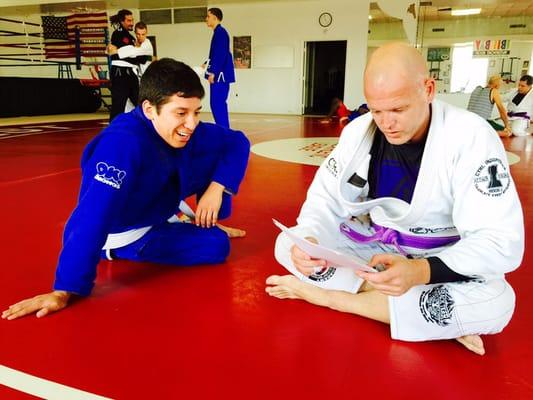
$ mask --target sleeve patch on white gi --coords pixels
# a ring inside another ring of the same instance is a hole
[[[326,167],[329,172],[336,178],[337,177],[339,172],[338,168],[338,164],[335,158],[331,157],[326,162]]]
[[[449,324],[451,319],[454,308],[454,302],[446,287],[442,285],[439,285],[421,293],[419,301],[419,305],[422,315],[427,322],[434,323],[440,326],[445,326]]]
[[[504,194],[510,186],[510,176],[506,167],[500,159],[496,158],[487,159],[476,171],[474,178],[474,183],[477,190],[482,194],[491,197],[498,197]]]
[[[126,171],[120,170],[104,162],[98,162],[96,165],[97,174],[93,177],[98,181],[108,185],[116,189],[120,189],[124,179],[126,175]]]

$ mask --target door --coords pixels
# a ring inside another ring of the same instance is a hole
[[[306,42],[305,51],[304,99],[304,105],[303,110],[304,114],[317,115],[324,115],[329,113],[332,99],[336,97],[342,99],[344,96],[344,88],[347,41],[316,41],[314,42]]]

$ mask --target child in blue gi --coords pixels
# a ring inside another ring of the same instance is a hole
[[[78,203],[66,225],[53,291],[19,302],[3,312],[2,319],[14,319],[34,312],[40,317],[64,308],[72,294],[88,296],[93,288],[99,258],[133,260],[178,265],[222,263],[229,254],[229,235],[217,225],[218,219],[229,216],[232,195],[236,194],[245,172],[249,155],[249,142],[242,132],[233,131],[217,125],[199,122],[199,114],[204,91],[198,76],[191,68],[180,62],[166,58],[151,64],[142,77],[140,91],[140,105],[130,113],[120,115],[86,146],[81,160],[82,180]],[[198,201],[193,223],[176,222],[175,216],[181,200],[196,194]]]

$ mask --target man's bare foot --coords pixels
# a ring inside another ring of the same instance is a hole
[[[266,281],[266,285],[272,285],[266,287],[265,290],[269,295],[281,299],[303,299],[302,295],[300,294],[298,289],[302,282],[292,275],[279,276],[277,275],[273,275],[268,277]]]
[[[236,228],[228,227],[217,223],[216,225],[227,234],[229,238],[238,238],[246,236],[246,231]]]
[[[279,276],[277,275],[273,275],[267,278],[266,283],[268,286],[264,289],[269,295],[281,299],[301,299],[316,305],[323,306],[327,306],[328,299],[327,296],[327,291],[319,287],[301,281],[296,277],[292,275]]]
[[[484,355],[485,351],[482,339],[479,335],[465,335],[465,336],[457,338],[455,339],[469,350],[479,355]]]

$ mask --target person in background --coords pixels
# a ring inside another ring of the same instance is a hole
[[[533,77],[529,75],[525,75],[520,78],[516,89],[510,93],[509,100],[507,106],[507,114],[511,122],[512,135],[521,136],[529,135],[529,131],[530,121],[533,116],[533,97],[532,93]]]
[[[136,38],[136,41],[134,45],[129,45],[118,48],[110,43],[107,50],[109,55],[113,55],[118,54],[120,59],[124,59],[129,58],[134,64],[134,68],[139,80],[144,72],[153,60],[155,60],[153,47],[151,42],[147,37],[148,29],[145,23],[140,21],[135,24],[134,30]],[[136,104],[133,104],[129,98],[126,103],[124,112],[128,112],[135,108]]]
[[[360,105],[357,109],[353,111],[349,110],[340,98],[336,97],[332,99],[330,110],[326,118],[320,121],[322,123],[329,123],[338,118],[338,119],[341,124],[345,124],[364,114],[368,112],[368,106],[364,103]]]
[[[206,20],[207,26],[213,30],[213,34],[210,46],[209,57],[208,61],[201,66],[206,69],[205,76],[210,85],[210,104],[212,113],[216,123],[222,126],[229,128],[230,127],[227,101],[230,89],[230,84],[235,82],[235,74],[232,54],[230,51],[230,38],[228,33],[221,23],[223,18],[223,14],[221,8],[210,8],[207,13]]]
[[[507,116],[507,111],[504,106],[500,92],[500,89],[503,81],[500,75],[494,75],[489,78],[486,87],[477,86],[471,94],[467,108],[470,111],[484,118],[497,132],[502,137],[510,136],[512,133],[509,120]],[[503,125],[500,124],[491,119],[494,106],[495,104],[497,108]]]
[[[111,37],[111,42],[107,50],[111,57],[111,73],[110,71],[112,106],[111,104],[110,122],[118,115],[124,112],[127,101],[130,100],[132,104],[137,105],[138,101],[139,83],[135,57],[121,57],[117,50],[123,47],[135,45],[135,38],[129,33],[133,30],[134,22],[132,11],[123,9],[109,19],[115,29]]]

